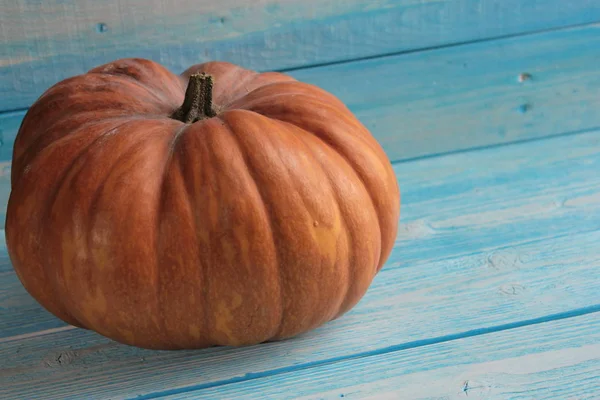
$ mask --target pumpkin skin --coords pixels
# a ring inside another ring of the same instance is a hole
[[[6,229],[7,248],[15,270],[27,291],[47,310],[71,325],[93,330],[118,342],[150,349],[191,349],[219,345],[240,346],[293,337],[341,316],[357,304],[389,256],[396,236],[401,196],[392,167],[380,145],[340,100],[323,90],[280,73],[257,73],[223,61],[194,65],[178,76],[157,63],[142,59],[121,59],[65,80],[48,89],[29,109],[15,140]],[[170,117],[182,105],[190,77],[201,71],[214,77],[213,106],[216,116],[186,124]]]

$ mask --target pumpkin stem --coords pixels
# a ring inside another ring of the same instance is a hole
[[[173,113],[172,118],[179,120],[185,123],[191,123],[216,116],[216,112],[214,111],[212,102],[213,80],[212,76],[202,72],[202,73],[191,74],[188,84],[182,106]]]

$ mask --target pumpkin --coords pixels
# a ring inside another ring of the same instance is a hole
[[[188,349],[222,345],[241,346],[289,338],[311,330],[346,313],[360,300],[391,252],[397,232],[400,203],[399,187],[391,164],[377,141],[340,100],[322,89],[277,72],[257,73],[223,61],[194,65],[178,76],[158,63],[142,59],[120,59],[58,83],[46,91],[29,109],[16,137],[11,172],[12,189],[7,210],[6,237],[10,259],[25,289],[45,308],[68,324],[91,330],[119,342],[148,349]]]

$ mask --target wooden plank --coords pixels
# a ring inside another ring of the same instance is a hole
[[[12,270],[0,272],[0,338],[25,335],[45,330],[64,327],[66,324],[49,313],[34,300],[24,289],[16,274],[13,272],[9,262],[5,263],[5,259],[9,259],[5,252],[3,252],[3,258],[1,267],[8,267]]]
[[[600,385],[600,313],[588,315],[417,348],[380,354],[233,384],[161,397],[168,400],[201,399],[255,399],[259,393],[262,398],[277,399],[398,399],[402,398],[419,399],[587,399],[598,398]]]
[[[428,279],[438,281],[436,289],[427,283],[419,290],[413,289],[407,293],[405,288],[392,285],[388,279],[384,289],[380,284],[376,287],[378,299],[368,308],[360,308],[361,317],[348,324],[318,333],[325,336],[320,339],[312,335],[293,341],[240,350],[218,349],[202,352],[153,352],[124,348],[108,341],[96,341],[94,346],[80,347],[81,341],[89,340],[89,334],[79,330],[23,339],[13,343],[2,343],[12,348],[0,354],[5,358],[0,368],[0,378],[11,382],[4,396],[11,398],[17,393],[34,398],[43,390],[45,398],[70,398],[75,395],[97,396],[101,393],[110,398],[129,398],[142,394],[152,388],[160,393],[167,388],[182,390],[198,386],[209,387],[271,375],[330,363],[344,357],[357,357],[356,352],[377,354],[397,348],[413,348],[499,329],[490,326],[478,332],[469,331],[410,342],[403,342],[406,331],[397,327],[406,323],[417,326],[428,318],[432,320],[418,332],[422,335],[428,335],[428,329],[454,314],[456,327],[471,317],[472,309],[463,310],[473,296],[472,290],[457,302],[446,301],[453,296],[443,293],[463,288],[467,280],[439,283],[438,267],[433,269]],[[560,268],[565,279],[572,274],[577,274],[587,267],[586,279],[594,276],[594,270],[587,265],[573,266],[561,254],[549,273],[553,277]],[[521,304],[511,305],[525,309],[528,303],[539,301],[536,296],[544,295],[544,285],[556,284],[549,280],[538,284],[539,288]],[[481,292],[496,290],[495,283],[507,278],[496,277],[483,280]],[[341,345],[334,345],[343,331],[353,331],[354,339],[346,338]],[[435,311],[429,311],[424,307],[414,305],[430,295],[429,306],[435,306]],[[572,245],[570,259],[575,259],[578,251],[584,252],[595,245],[591,244],[580,250]],[[545,259],[541,259],[538,266],[537,277],[544,275]],[[568,281],[571,290],[579,290],[582,281]],[[359,327],[366,316],[374,318],[365,329]],[[489,309],[496,307],[506,310],[511,306],[488,305]],[[522,293],[506,292],[505,296],[518,296]],[[411,316],[425,311],[423,319]],[[599,238],[597,233],[589,242],[597,243]],[[549,246],[538,251],[548,255]],[[401,307],[394,305],[403,302],[412,302]],[[365,337],[370,337],[374,343],[365,343]],[[86,380],[80,374],[84,365]],[[461,260],[472,267],[472,260]],[[393,294],[398,288],[402,292],[398,295]],[[457,272],[466,276],[468,270]],[[556,291],[545,296],[557,296]],[[397,311],[401,318],[392,317]],[[386,318],[393,319],[386,324]],[[584,292],[595,290],[591,287]],[[591,284],[597,286],[597,280]]]
[[[396,172],[404,189],[402,231],[391,258],[359,305],[344,317],[296,339],[239,349],[215,348],[204,351],[154,352],[121,346],[90,332],[78,329],[27,337],[5,338],[0,341],[0,377],[8,382],[6,396],[34,397],[42,387],[46,399],[101,395],[116,398],[151,395],[167,388],[184,390],[201,386],[209,387],[339,360],[364,352],[378,352],[391,347],[412,348],[436,341],[442,341],[500,329],[532,319],[548,320],[560,313],[572,314],[576,310],[600,304],[598,265],[600,261],[600,211],[600,175],[600,132],[438,157],[395,165]]]
[[[393,161],[477,147],[529,139],[600,127],[600,96],[600,71],[595,67],[600,60],[600,25],[583,27],[508,39],[473,44],[412,54],[297,71],[290,73],[300,80],[321,86],[340,97],[372,132]],[[0,165],[0,227],[4,227],[5,212],[10,189],[8,160],[11,156],[14,140],[24,112],[0,113],[0,161],[7,161]],[[525,82],[517,82],[520,73],[531,74]]]
[[[296,78],[319,86],[341,98],[378,139],[391,159],[396,160],[540,137],[600,127],[600,115],[597,111],[600,107],[600,72],[596,66],[600,61],[600,24],[578,28],[452,47],[397,56],[343,64],[316,69],[299,70],[292,73]]]
[[[10,161],[12,157],[12,153],[15,139],[25,113],[24,111],[20,111],[16,112],[12,112],[0,113],[0,163]]]
[[[99,2],[92,0],[9,0],[3,3],[3,11],[0,15],[0,48],[7,50],[0,53],[0,110],[27,107],[49,86],[66,77],[81,73],[97,65],[123,57],[143,57],[157,60],[178,73],[192,64],[209,60],[225,60],[258,70],[284,69],[353,59],[502,36],[588,23],[600,20],[600,4],[595,0],[575,0],[565,4],[564,0],[397,0],[267,0],[250,2],[243,0],[224,0],[216,2],[207,0],[115,0]]]
[[[338,96],[372,132],[393,161],[483,146],[541,137],[600,127],[600,114],[595,111],[600,108],[600,71],[595,67],[600,60],[600,24],[521,37],[479,43],[351,63],[295,71],[290,74],[303,81],[320,86]],[[0,114],[0,127],[4,144],[0,149],[1,160],[9,156],[23,113]],[[519,82],[519,74],[528,74],[524,82]],[[3,211],[6,203],[0,203]]]
[[[10,177],[12,153],[16,135],[22,120],[24,116],[24,112],[10,112],[0,114],[0,225],[2,240],[1,245],[4,249],[4,229],[6,217],[6,211],[11,189]],[[2,259],[1,250],[0,252],[0,260]],[[0,266],[0,271],[2,270],[2,266]]]

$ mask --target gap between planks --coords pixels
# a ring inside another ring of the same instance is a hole
[[[410,393],[410,398],[430,399],[451,398],[533,398],[537,399],[590,398],[599,394],[600,378],[597,373],[600,363],[600,318],[595,314],[586,314],[575,318],[553,321],[542,324],[492,333],[488,337],[476,336],[456,341],[438,343],[425,347],[368,356],[303,370],[263,377],[249,381],[226,384],[212,388],[190,390],[179,393],[158,392],[145,398],[165,398],[170,400],[228,398],[253,398],[257,392],[269,399],[282,396],[306,399],[337,399],[341,398],[397,399]],[[357,370],[362,375],[360,381],[355,378]]]
[[[488,37],[477,39],[453,42],[436,45],[397,51],[368,56],[345,59],[335,61],[310,64],[287,68],[276,69],[273,71],[286,73],[309,70],[316,68],[335,66],[357,62],[368,61],[417,53],[428,52],[461,46],[465,46],[505,40],[510,39],[516,39],[564,30],[568,30],[593,26],[600,24],[600,20],[597,21],[573,24],[557,27],[529,31]],[[23,109],[15,109],[18,111]]]
[[[332,364],[388,354],[401,351],[420,348],[483,335],[503,332],[509,330],[518,329],[530,326],[600,313],[600,304],[593,306],[534,319],[468,331],[455,334],[421,340],[395,345],[380,349],[334,358],[326,359],[308,363],[256,373],[205,384],[194,385],[136,396],[135,399],[142,400],[154,399],[164,397],[227,385],[244,382],[267,377],[272,377],[283,374],[297,372]]]
[[[565,137],[573,137],[598,132],[600,135],[600,126],[594,126],[594,127],[573,131],[571,131],[543,136],[519,139],[508,142],[494,143],[448,151],[406,158],[391,160],[392,165],[397,165],[449,156],[473,152],[479,151],[483,151],[520,145]]]
[[[78,328],[70,325],[65,325],[65,326],[54,328],[33,332],[13,336],[2,338],[0,338],[0,344],[27,339],[61,332],[67,331]]]

